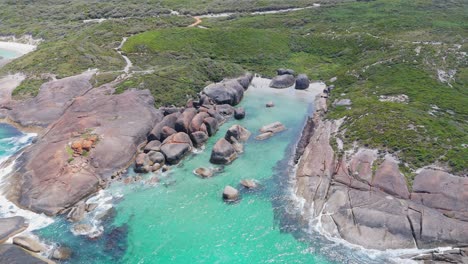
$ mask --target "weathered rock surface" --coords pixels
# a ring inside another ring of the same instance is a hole
[[[280,75],[276,76],[272,79],[270,84],[269,86],[273,88],[285,88],[293,86],[295,83],[295,78],[294,76],[289,74],[284,74],[286,75]]]
[[[310,84],[310,81],[307,75],[305,74],[299,74],[296,79],[295,89],[303,90],[308,88]]]
[[[53,251],[52,258],[58,260],[66,260],[70,258],[72,254],[72,252],[70,248],[64,247],[60,247],[58,248],[57,248]]]
[[[145,141],[154,124],[162,120],[162,113],[154,108],[154,101],[149,91],[130,90],[118,95],[109,95],[109,90],[104,88],[90,90],[72,100],[41,136],[35,144],[28,147],[16,162],[14,172],[10,177],[10,186],[8,196],[21,206],[36,212],[54,215],[72,206],[80,200],[97,191],[102,180],[110,178],[114,172],[126,168],[133,158],[139,145]],[[67,146],[77,138],[84,134],[96,135],[99,140],[87,156],[71,157],[67,150]],[[39,124],[49,124],[51,115],[38,115],[29,115],[24,122],[17,120],[20,124],[30,123]],[[52,94],[63,93],[68,94],[73,92],[67,90],[77,88],[73,86],[64,86],[59,92],[52,90]],[[33,107],[41,107],[41,104]]]
[[[38,94],[35,98],[30,99],[20,102],[13,103],[12,109],[8,114],[9,118],[23,126],[38,126],[45,127],[52,123],[60,118],[71,104],[73,104],[75,98],[85,95],[92,87],[90,80],[95,72],[93,70],[79,75],[65,78],[48,82],[42,85]]]
[[[219,83],[215,83],[209,85],[203,89],[203,93],[209,97],[217,104],[228,104],[233,106],[238,104],[242,100],[244,92],[244,87],[236,80],[226,80]]]
[[[468,221],[468,178],[455,176],[440,170],[427,168],[422,170],[416,177],[413,184],[413,188],[411,198],[414,201],[438,210],[449,217],[465,221]]]
[[[237,158],[237,153],[235,149],[225,138],[222,138],[217,141],[212,150],[210,161],[211,162],[215,164],[228,164],[232,162],[233,160]]]
[[[162,144],[161,142],[157,140],[152,140],[154,141],[150,141],[144,148],[144,153],[147,153],[151,151],[159,151],[160,149],[161,144]]]
[[[200,147],[207,141],[209,137],[208,137],[207,133],[201,131],[197,131],[190,134],[190,137],[195,147]]]
[[[245,128],[239,125],[232,125],[227,131],[225,135],[225,139],[232,144],[235,142],[246,142],[249,138],[251,134],[252,133]]]
[[[223,199],[230,202],[235,201],[239,199],[239,192],[238,190],[231,186],[226,186],[223,191]]]
[[[178,132],[183,132],[187,133],[187,134],[191,132],[191,122],[194,117],[197,113],[197,110],[194,108],[188,108],[183,111],[183,112],[178,118],[176,121],[175,126],[175,130]]]
[[[379,159],[377,150],[360,149],[355,153],[347,153],[339,157],[330,145],[330,140],[335,140],[332,135],[338,131],[339,123],[327,120],[323,121],[321,116],[325,109],[321,108],[314,116],[314,131],[300,160],[296,174],[297,195],[305,199],[303,216],[307,218],[316,217],[321,223],[324,231],[331,235],[368,248],[383,250],[405,248],[431,248],[443,246],[466,245],[468,241],[468,222],[465,217],[468,204],[466,193],[467,180],[439,170],[424,169],[417,175],[413,185],[413,193],[409,193],[404,176],[400,173],[397,160],[387,155],[374,173],[375,162]]]
[[[18,246],[9,244],[2,244],[4,245],[0,245],[0,264],[46,264],[51,263],[41,259],[38,257],[34,256],[30,253]]]
[[[151,131],[148,136],[148,141],[158,140],[159,141],[163,141],[163,129],[164,127],[175,128],[176,123],[178,119],[181,114],[180,112],[175,112],[165,116],[162,120],[163,121],[157,122],[157,123]]]
[[[0,243],[3,243],[11,237],[25,230],[28,226],[25,219],[23,217],[19,216],[15,216],[15,217],[4,218],[0,218]]]
[[[13,244],[17,245],[23,248],[33,252],[43,252],[45,249],[45,247],[33,238],[24,236],[18,236],[13,238]]]
[[[161,151],[164,155],[168,164],[177,164],[184,156],[190,152],[193,146],[190,137],[186,133],[180,132],[167,138],[163,143],[161,147]]]

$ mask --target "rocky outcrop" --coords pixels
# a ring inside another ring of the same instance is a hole
[[[468,222],[466,216],[468,201],[465,190],[468,183],[466,178],[456,176],[440,170],[426,168],[417,173],[411,194],[407,185],[405,177],[399,170],[399,161],[393,156],[380,154],[375,150],[361,148],[353,152],[344,152],[337,141],[339,152],[336,152],[329,143],[337,140],[334,136],[340,125],[340,121],[321,120],[326,108],[316,102],[317,111],[314,115],[311,136],[302,156],[299,161],[296,176],[296,195],[304,199],[303,218],[314,218],[321,223],[322,231],[334,237],[342,238],[352,243],[373,249],[428,248],[464,245],[468,244]]]
[[[54,215],[72,206],[82,199],[97,191],[102,183],[110,178],[115,172],[126,168],[133,158],[139,145],[145,141],[154,125],[162,120],[162,113],[154,108],[154,101],[149,91],[128,90],[122,94],[110,95],[111,88],[92,89],[81,95],[74,98],[57,118],[48,127],[39,138],[37,142],[26,149],[16,162],[14,172],[10,178],[9,197],[21,206],[36,212]],[[79,139],[91,137],[95,135],[99,139],[86,155],[76,156],[68,150],[71,143]],[[33,117],[37,119],[33,123],[30,115],[26,119],[27,123],[38,124],[46,124],[50,122],[51,115],[39,115]],[[77,88],[73,86],[67,86],[62,93],[68,94],[68,89]],[[45,93],[49,86],[43,86],[40,93]],[[26,123],[18,120],[21,125]],[[53,88],[50,93],[56,92]]]
[[[90,81],[95,72],[93,70],[79,75],[65,78],[48,82],[42,85],[37,96],[34,98],[19,102],[12,102],[10,107],[12,110],[8,112],[8,117],[13,121],[25,127],[34,126],[46,127],[50,124],[59,119],[74,102],[75,98],[82,96],[92,89],[92,85]]]
[[[11,237],[25,230],[28,226],[28,224],[24,218],[19,216],[14,216],[16,217],[4,218],[0,218],[0,243],[3,243]]]
[[[36,256],[35,256],[18,246],[9,244],[0,245],[0,264],[49,264],[54,262],[44,260]]]
[[[21,206],[36,212],[51,215],[66,212],[78,202],[105,186],[109,180],[117,178],[135,159],[136,169],[142,172],[158,170],[164,163],[176,164],[192,149],[194,141],[198,147],[206,141],[208,136],[214,135],[226,118],[234,113],[233,105],[239,103],[254,76],[250,74],[206,87],[198,100],[190,100],[186,109],[170,107],[159,110],[154,108],[154,100],[148,90],[128,90],[121,94],[114,94],[113,82],[93,90],[90,80],[94,72],[87,72],[80,75],[49,82],[43,85],[37,97],[21,102],[10,102],[8,107],[1,113],[19,125],[43,127],[36,143],[28,147],[16,161],[14,170],[9,176],[8,198]],[[75,208],[73,212],[83,212]],[[81,213],[73,216],[82,217]]]
[[[272,79],[270,85],[268,85],[272,88],[287,88],[293,86],[295,83],[295,78],[293,75],[287,74],[283,74],[285,75],[280,75],[276,76]]]

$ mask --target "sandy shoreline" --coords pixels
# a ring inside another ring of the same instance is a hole
[[[0,49],[8,50],[16,53],[19,55],[23,55],[33,51],[35,50],[37,46],[28,44],[17,43],[15,42],[10,42],[0,41]]]

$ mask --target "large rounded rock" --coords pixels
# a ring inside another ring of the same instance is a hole
[[[207,133],[201,131],[197,131],[190,134],[190,137],[195,147],[199,147],[203,145],[208,139],[209,138],[207,134]]]
[[[19,216],[15,216],[15,217],[4,218],[0,218],[0,243],[2,243],[12,236],[25,230],[28,226],[27,222],[26,222],[25,218]]]
[[[176,143],[174,144],[168,144],[161,146],[161,150],[165,156],[168,164],[176,164],[182,160],[185,155],[190,151],[190,146],[187,144],[180,144]]]
[[[70,248],[64,247],[60,247],[58,248],[57,248],[53,251],[52,258],[58,260],[66,260],[70,258],[72,254],[72,252]]]
[[[303,90],[308,88],[310,84],[310,81],[307,75],[305,74],[299,74],[296,79],[296,82],[295,89]]]
[[[160,152],[152,151],[147,154],[150,161],[151,161],[152,165],[156,163],[163,164],[165,161],[165,156]]]
[[[192,120],[191,123],[191,130],[192,132],[201,131],[201,127],[203,123],[205,118],[210,117],[210,115],[206,112],[201,112],[197,114],[196,114]]]
[[[228,185],[228,186],[225,187],[223,191],[223,199],[230,202],[235,201],[239,199],[239,191],[233,187]]]
[[[163,130],[164,127],[168,127],[174,129],[175,127],[176,122],[178,118],[181,114],[180,112],[175,112],[164,117],[161,122],[157,123],[151,131],[149,135],[148,136],[148,141],[158,140],[161,141],[163,140],[162,136]]]
[[[284,74],[286,75],[279,75],[273,78],[271,81],[269,86],[273,88],[285,88],[293,86],[295,82],[295,80],[294,76],[289,74]]]
[[[170,136],[176,134],[177,132],[176,130],[170,127],[166,126],[164,126],[161,131],[160,138],[160,140],[164,140],[163,141]]]
[[[159,151],[160,149],[160,147],[162,143],[158,140],[153,140],[155,141],[150,141],[144,148],[144,153],[147,153],[151,151]]]
[[[242,100],[244,92],[244,88],[238,81],[234,79],[235,80],[227,80],[222,82],[209,85],[203,89],[203,93],[209,97],[217,104],[223,104],[236,105]]]
[[[234,117],[236,120],[240,120],[244,118],[245,116],[245,109],[241,107],[237,108],[236,108],[234,113]]]
[[[189,153],[193,145],[189,136],[185,133],[179,132],[167,138],[163,143],[161,147],[161,151],[164,155],[168,164],[177,164],[185,155]]]
[[[252,133],[245,128],[241,126],[236,124],[236,125],[231,126],[227,131],[225,135],[225,139],[229,142],[231,143],[238,142],[243,142],[247,141],[251,134]]]
[[[237,80],[245,90],[247,90],[253,78],[254,77],[252,73],[246,73],[246,74],[238,78],[237,79]]]
[[[190,131],[190,125],[192,120],[197,113],[197,110],[194,108],[188,108],[184,110],[184,111],[178,118],[175,124],[175,130],[178,132],[182,132],[189,133]]]
[[[237,158],[237,153],[233,146],[224,138],[222,138],[217,141],[212,150],[210,161],[211,162],[215,164],[228,164],[232,162],[233,160]]]
[[[204,119],[204,123],[207,129],[208,133],[209,136],[213,136],[216,132],[218,129],[218,123],[216,119],[212,117],[208,117]]]

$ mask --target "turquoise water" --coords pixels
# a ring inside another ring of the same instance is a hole
[[[29,137],[11,125],[0,123],[0,162],[6,159],[28,144],[30,143],[31,137]]]
[[[71,247],[75,253],[67,263],[333,263],[337,262],[360,263],[349,260],[362,260],[358,253],[336,246],[319,235],[304,232],[291,211],[288,176],[291,170],[288,162],[292,159],[293,147],[299,137],[307,114],[312,110],[309,101],[304,97],[291,97],[258,90],[254,92],[252,87],[241,104],[246,109],[247,117],[240,121],[232,120],[225,124],[215,136],[210,139],[204,151],[190,156],[168,172],[158,176],[161,182],[150,186],[145,180],[153,175],[146,175],[143,180],[129,185],[114,183],[107,191],[115,197],[115,213],[103,223],[106,229],[100,237],[93,239],[83,236],[74,236],[70,231],[70,224],[62,218],[38,233],[43,240]],[[244,153],[230,165],[224,166],[222,172],[209,179],[198,178],[191,172],[199,166],[211,167],[209,160],[211,148],[232,124],[239,124],[252,131],[252,136],[245,144]],[[265,141],[256,141],[254,137],[261,126],[276,121],[281,122],[289,129]],[[242,198],[238,203],[228,204],[221,199],[222,190],[227,185],[240,188]],[[246,191],[239,186],[239,181],[246,178],[256,179],[260,184],[260,188],[253,191]],[[272,108],[264,108],[267,101],[274,101],[276,106]]]
[[[6,59],[10,59],[15,58],[19,56],[19,54],[13,51],[2,49],[0,49],[0,59],[2,58]]]

